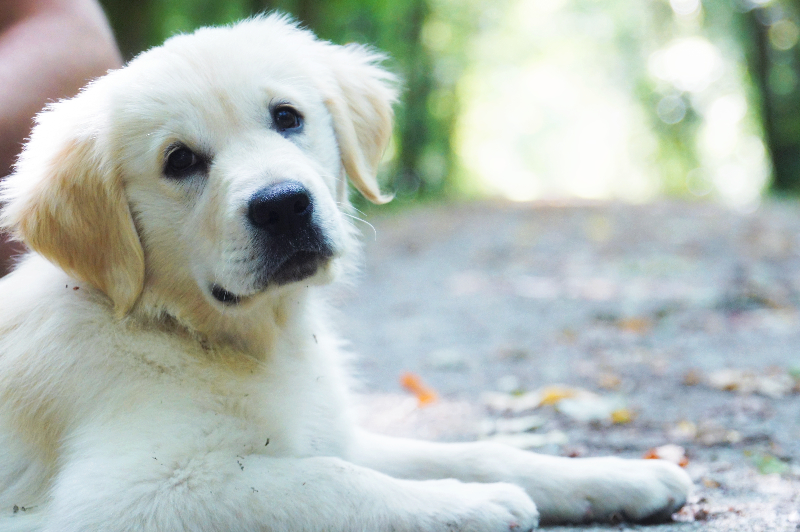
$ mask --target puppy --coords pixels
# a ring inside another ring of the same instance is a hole
[[[395,88],[392,76],[379,67],[380,56],[364,48],[324,43],[281,16],[273,15],[175,37],[41,113],[12,176],[4,183],[2,225],[31,247],[14,272],[0,282],[0,530],[6,532],[177,531],[500,531],[533,529],[539,523],[665,519],[683,504],[692,483],[679,467],[660,461],[629,461],[612,458],[570,459],[538,455],[490,443],[438,444],[368,434],[353,425],[341,348],[328,326],[319,287],[338,278],[357,244],[348,217],[346,177],[368,200],[384,203],[374,173],[390,135]]]

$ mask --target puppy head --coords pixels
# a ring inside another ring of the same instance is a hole
[[[252,19],[228,28],[209,28],[175,38],[133,60],[129,65],[95,82],[75,98],[55,104],[41,114],[13,174],[2,187],[6,205],[0,222],[29,246],[77,278],[90,283],[108,295],[121,315],[149,294],[148,305],[165,306],[177,313],[205,305],[213,309],[247,308],[246,303],[290,286],[327,282],[335,276],[339,259],[350,248],[353,233],[343,211],[347,209],[345,174],[362,194],[376,203],[390,199],[379,191],[375,171],[389,137],[395,93],[390,75],[377,66],[378,57],[359,46],[339,47],[322,41],[275,15]]]

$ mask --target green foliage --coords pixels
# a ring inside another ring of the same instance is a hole
[[[228,23],[260,12],[278,10],[289,13],[324,39],[339,43],[360,42],[387,52],[386,66],[402,79],[402,103],[397,109],[397,125],[383,177],[384,189],[395,192],[400,205],[406,201],[468,194],[483,190],[470,181],[464,160],[463,128],[487,128],[484,141],[507,122],[515,122],[521,133],[514,141],[521,165],[533,178],[562,179],[564,169],[553,165],[542,146],[553,146],[554,138],[563,146],[564,118],[555,108],[569,105],[568,99],[546,108],[539,124],[520,124],[531,116],[479,115],[467,123],[463,117],[475,106],[475,93],[491,102],[494,81],[485,79],[487,67],[518,74],[536,64],[573,61],[574,69],[589,64],[602,74],[603,95],[626,94],[631,111],[630,148],[637,171],[653,175],[661,192],[706,194],[726,180],[725,170],[736,166],[741,172],[768,171],[757,153],[746,162],[743,155],[714,156],[714,132],[709,129],[707,116],[714,104],[730,94],[747,100],[743,117],[736,124],[740,141],[729,143],[728,152],[740,152],[747,137],[762,139],[774,171],[773,188],[781,192],[800,192],[800,62],[798,40],[800,0],[643,0],[635,2],[604,2],[596,0],[554,0],[536,3],[519,0],[333,0],[322,2],[304,0],[102,0],[126,59],[178,32],[188,32],[200,26]],[[676,42],[694,37],[712,44],[725,62],[725,73],[711,82],[710,90],[689,89],[652,73],[652,57]],[[504,33],[527,8],[529,13],[549,11],[549,20],[573,31],[568,39],[556,29],[528,24],[538,30],[525,33],[525,23]],[[693,14],[680,14],[682,7],[695,5]],[[587,70],[582,91],[593,83]],[[491,172],[502,173],[499,154],[496,169],[490,164]],[[482,38],[494,31],[493,40]],[[574,28],[586,27],[584,34]]]
[[[800,21],[798,3],[787,0],[775,0],[757,9],[741,14],[737,23],[743,37],[745,51],[750,71],[758,88],[757,95],[752,99],[760,105],[765,137],[773,165],[773,176],[772,187],[776,192],[800,194],[800,93],[797,88],[800,75],[800,48],[797,44]]]

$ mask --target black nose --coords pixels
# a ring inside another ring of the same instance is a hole
[[[313,203],[309,192],[301,183],[294,181],[284,181],[264,188],[258,191],[251,197],[248,208],[248,218],[254,226],[264,229],[273,235],[286,234],[290,235],[309,225],[313,209]]]

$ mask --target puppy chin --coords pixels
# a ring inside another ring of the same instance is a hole
[[[219,280],[206,283],[204,292],[211,303],[216,306],[223,308],[245,308],[255,300],[295,289],[313,286],[320,286],[332,283],[335,279],[338,269],[335,264],[336,258],[320,257],[309,262],[305,261],[290,265],[271,276],[267,276],[245,287],[239,286],[240,283],[232,282],[228,285]]]

